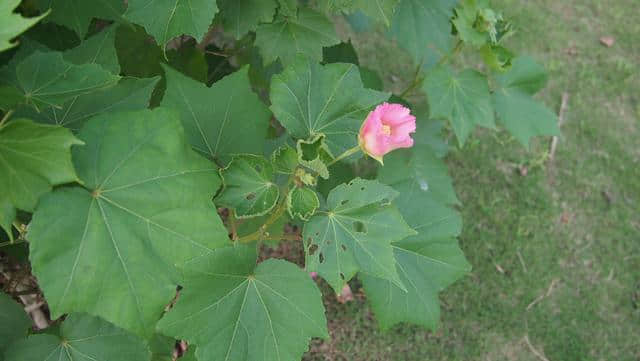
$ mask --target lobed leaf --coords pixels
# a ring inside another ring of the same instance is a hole
[[[29,329],[31,328],[32,322],[30,318],[25,311],[23,307],[10,298],[7,294],[0,292],[0,361],[4,360],[4,352],[13,342],[18,340],[27,336]]]
[[[62,324],[59,335],[47,333],[32,335],[13,344],[6,352],[6,361],[39,361],[56,360],[73,361],[80,360],[103,361],[149,361],[151,356],[147,345],[143,340],[99,318],[84,314],[70,314]]]
[[[235,39],[239,39],[251,31],[255,31],[260,23],[270,23],[273,19],[278,5],[275,0],[218,0],[220,9],[220,15],[224,29],[232,34]]]
[[[14,11],[20,4],[22,0],[3,0],[0,4],[0,22],[2,26],[0,29],[0,52],[14,47],[19,43],[16,41],[11,41],[14,39],[48,15],[48,11],[39,16],[28,18],[23,17]]]
[[[208,30],[214,16],[218,11],[218,7],[215,0],[129,0],[127,10],[123,16],[130,21],[141,25],[164,47],[168,41],[180,35],[191,35],[199,42]]]
[[[15,218],[16,209],[32,212],[41,196],[50,191],[52,186],[77,181],[77,177],[71,159],[71,146],[82,144],[69,130],[55,126],[37,124],[28,119],[15,119],[0,128],[0,187],[2,191],[0,195],[0,225],[11,237],[11,224]]]
[[[364,88],[359,74],[358,67],[352,64],[334,64],[320,65],[304,57],[298,57],[293,64],[282,73],[273,77],[270,95],[272,112],[292,137],[300,139],[308,139],[322,135],[332,155],[336,156],[351,148],[357,144],[357,135],[368,111],[376,105],[388,99],[389,94]]]
[[[266,107],[251,89],[248,77],[248,68],[245,67],[215,83],[210,88],[164,65],[167,81],[167,89],[161,105],[177,109],[180,113],[188,138],[194,149],[212,158],[219,158],[226,163],[233,154],[247,153],[252,154],[262,154],[268,127],[270,114]]]
[[[329,194],[327,200],[327,210],[317,213],[304,225],[303,235],[305,246],[305,263],[308,271],[315,271],[329,283],[337,294],[343,287],[358,271],[386,279],[402,288],[405,288],[397,273],[391,243],[401,240],[416,233],[404,220],[391,201],[399,195],[392,188],[377,182],[358,178],[347,184],[343,184],[333,189]]]
[[[441,118],[450,120],[460,145],[462,146],[477,124],[495,130],[494,112],[491,101],[491,97],[486,76],[476,70],[468,69],[456,74],[452,69],[446,66],[440,66],[428,73],[423,87],[428,97],[432,118]]]
[[[242,155],[234,158],[228,166],[221,171],[224,187],[223,191],[216,199],[216,204],[233,209],[235,215],[239,218],[248,218],[263,215],[269,212],[277,203],[279,196],[279,187],[273,182],[274,174],[274,170],[272,164],[261,156],[247,155]]]
[[[304,7],[299,9],[297,17],[291,17],[277,16],[273,23],[263,24],[258,27],[255,43],[260,50],[265,64],[270,64],[279,58],[282,65],[286,66],[295,62],[297,54],[303,54],[313,60],[320,61],[322,57],[322,48],[336,44],[340,42],[335,31],[333,23],[322,14],[308,8]]]
[[[116,52],[115,43],[117,25],[112,25],[83,41],[80,45],[64,52],[63,56],[65,60],[76,65],[91,64],[97,64],[101,66],[105,69],[116,75],[120,74],[120,66]]]
[[[299,360],[307,348],[311,337],[329,337],[320,292],[308,274],[295,265],[285,261],[270,259],[256,265],[256,246],[237,246],[217,249],[213,254],[189,264],[185,283],[179,299],[173,309],[163,317],[158,326],[163,333],[188,341],[190,345],[197,345],[196,355],[199,360],[268,361]]]
[[[50,9],[51,13],[46,20],[66,27],[73,30],[82,39],[87,35],[91,21],[95,18],[114,21],[121,21],[125,8],[125,2],[118,0],[35,0],[35,5],[42,11],[46,11]]]
[[[228,242],[227,233],[211,201],[220,184],[216,169],[212,164],[192,151],[187,143],[177,114],[163,108],[101,115],[90,120],[78,135],[87,145],[73,150],[73,161],[83,187],[71,187],[58,189],[44,197],[36,210],[28,232],[33,270],[47,299],[53,319],[65,313],[82,311],[100,316],[119,326],[146,337],[151,335],[157,320],[174,295],[176,286],[181,280],[180,270],[184,263],[210,254],[212,250]]]

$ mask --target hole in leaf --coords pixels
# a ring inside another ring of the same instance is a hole
[[[340,276],[342,280],[345,280],[345,277],[343,273],[341,271]]]
[[[348,200],[343,200],[342,202],[341,200],[341,205],[344,205],[348,203],[350,201]]]
[[[257,171],[255,172],[261,173],[262,171],[262,167],[259,165],[255,165],[254,168]]]
[[[315,244],[311,244],[313,245],[310,245],[308,249],[310,257],[311,256],[313,256],[318,248],[319,247]],[[310,239],[309,240],[310,242]]]
[[[328,239],[328,240],[325,241],[327,245],[330,245],[332,241]]]
[[[387,205],[390,204],[390,200],[387,198],[385,198],[381,200],[381,204],[383,205]]]
[[[320,252],[319,255],[319,261],[321,264],[324,263],[324,256],[322,252]]]
[[[361,189],[359,190],[364,191],[365,189],[365,187],[361,187]]]
[[[341,246],[342,250],[346,252],[347,251],[347,247],[343,244]]]
[[[367,233],[366,225],[362,222],[358,221],[354,221],[356,222],[353,222],[353,228],[355,232],[362,233]]]
[[[253,193],[249,193],[248,195],[247,193],[246,199],[248,200],[252,200],[257,196]]]

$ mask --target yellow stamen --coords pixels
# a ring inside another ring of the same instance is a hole
[[[381,132],[386,135],[391,135],[391,127],[387,125],[382,125],[382,127]]]

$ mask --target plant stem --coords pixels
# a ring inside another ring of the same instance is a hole
[[[420,76],[421,70],[423,65],[422,61],[416,68],[413,79],[411,83],[398,97],[402,98],[408,94],[408,93],[414,89],[422,82],[422,78]]]
[[[228,215],[229,224],[231,228],[232,240],[237,240],[237,232],[236,221],[234,213],[235,212],[231,209],[229,209],[229,217]]]
[[[332,165],[356,153],[361,150],[360,146],[358,145],[354,147],[349,149],[327,164],[327,167]]]
[[[26,240],[22,239],[22,240],[4,242],[0,243],[0,248],[3,247],[7,246],[20,244],[22,243],[26,243]]]

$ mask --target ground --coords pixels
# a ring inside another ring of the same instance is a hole
[[[305,360],[375,360],[412,361],[435,360],[544,360],[557,361],[590,360],[640,360],[640,12],[637,0],[496,0],[491,3],[514,22],[518,31],[507,43],[512,48],[535,57],[549,69],[550,81],[540,98],[555,111],[559,110],[563,93],[569,95],[561,137],[553,162],[548,161],[549,139],[539,138],[528,152],[505,132],[478,131],[464,148],[452,151],[447,160],[461,201],[464,229],[459,241],[473,268],[473,272],[442,293],[442,322],[436,333],[405,325],[381,333],[363,295],[345,306],[327,299],[332,341],[315,343]],[[402,89],[412,74],[412,66],[401,56],[379,56],[394,49],[383,37],[374,35],[359,38],[355,43],[363,64],[383,73],[386,85],[394,89]],[[606,47],[599,41],[605,35],[616,39],[612,47]]]

